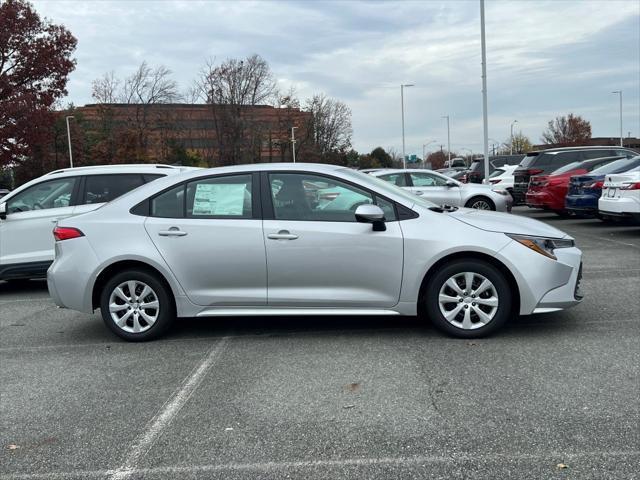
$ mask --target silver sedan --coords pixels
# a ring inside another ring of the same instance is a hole
[[[558,310],[578,303],[581,254],[570,237],[553,227],[531,219],[494,212],[469,209],[446,209],[370,175],[337,166],[308,164],[260,164],[196,171],[156,180],[117,199],[92,212],[59,221],[54,230],[56,259],[48,271],[49,292],[57,305],[90,314],[99,307],[106,326],[122,338],[133,341],[155,338],[165,332],[177,317],[353,315],[420,315],[451,335],[466,338],[487,335],[517,315]]]
[[[440,173],[429,170],[419,169],[386,169],[372,172],[370,174],[408,190],[439,205],[448,205],[456,207],[464,207],[505,212],[510,212],[513,201],[512,197],[505,189],[493,188],[489,185],[477,184],[472,183],[466,184],[450,178]]]

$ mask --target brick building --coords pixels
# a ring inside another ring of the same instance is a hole
[[[296,127],[296,152],[303,153],[310,144],[311,114],[294,108],[278,108],[266,105],[242,106],[195,104],[89,104],[61,113],[74,115],[72,135],[77,140],[82,139],[82,145],[74,141],[74,158],[85,156],[85,164],[102,163],[125,163],[136,161],[167,163],[175,160],[176,152],[185,152],[209,166],[258,162],[291,161],[291,127]],[[76,149],[83,150],[76,154]]]

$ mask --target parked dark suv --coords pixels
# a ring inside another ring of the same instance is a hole
[[[474,158],[462,181],[466,183],[481,183],[484,179],[484,158]],[[489,157],[489,174],[493,173],[494,170],[504,165],[517,165],[523,160],[523,154],[518,154],[516,155],[495,155]]]
[[[512,193],[514,204],[523,204],[531,176],[538,175],[548,174],[562,167],[574,162],[604,157],[622,156],[630,158],[639,154],[631,150],[619,147],[607,146],[594,146],[592,147],[573,147],[555,148],[546,150],[534,151],[527,153],[520,163],[519,167],[514,172],[514,187]]]

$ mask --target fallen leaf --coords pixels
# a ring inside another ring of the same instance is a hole
[[[16,449],[20,448],[19,445],[13,444],[9,444],[7,448],[10,450],[16,450]]]
[[[564,469],[568,468],[568,465],[567,465],[563,463],[559,463],[558,465],[557,463],[557,468],[560,469]]]
[[[231,431],[235,430],[231,427],[227,427],[226,429],[225,427],[225,431]]]
[[[344,405],[343,408],[346,409],[354,408],[356,406],[352,404],[348,405]]]
[[[346,391],[354,393],[360,390],[361,386],[361,384],[359,383],[351,383],[345,385],[344,388]]]

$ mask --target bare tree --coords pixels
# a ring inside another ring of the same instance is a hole
[[[177,82],[171,78],[172,72],[166,67],[161,65],[155,68],[151,68],[144,60],[136,71],[123,82],[122,99],[123,103],[136,104],[155,104],[172,103],[180,98]]]
[[[114,71],[106,73],[101,77],[92,81],[92,96],[95,101],[100,104],[115,103],[117,102],[120,95],[119,90],[121,82],[115,75]]]
[[[224,165],[235,164],[245,161],[259,160],[263,133],[258,121],[252,121],[244,115],[244,107],[275,102],[276,84],[268,63],[258,55],[253,55],[243,60],[229,59],[217,65],[214,59],[208,60],[196,82],[202,100],[210,106],[214,119],[215,135],[218,147],[216,152],[220,163]]]
[[[556,117],[554,120],[548,122],[547,130],[543,132],[541,140],[546,144],[567,145],[566,146],[583,144],[591,138],[591,127],[590,122],[578,116],[571,113],[567,116]]]
[[[312,123],[311,127],[316,145],[319,151],[320,155],[325,155],[331,152],[344,151],[348,149],[351,145],[352,128],[351,123],[351,109],[344,103],[335,99],[329,98],[323,94],[313,95],[313,98],[307,101],[306,108],[312,115]]]

